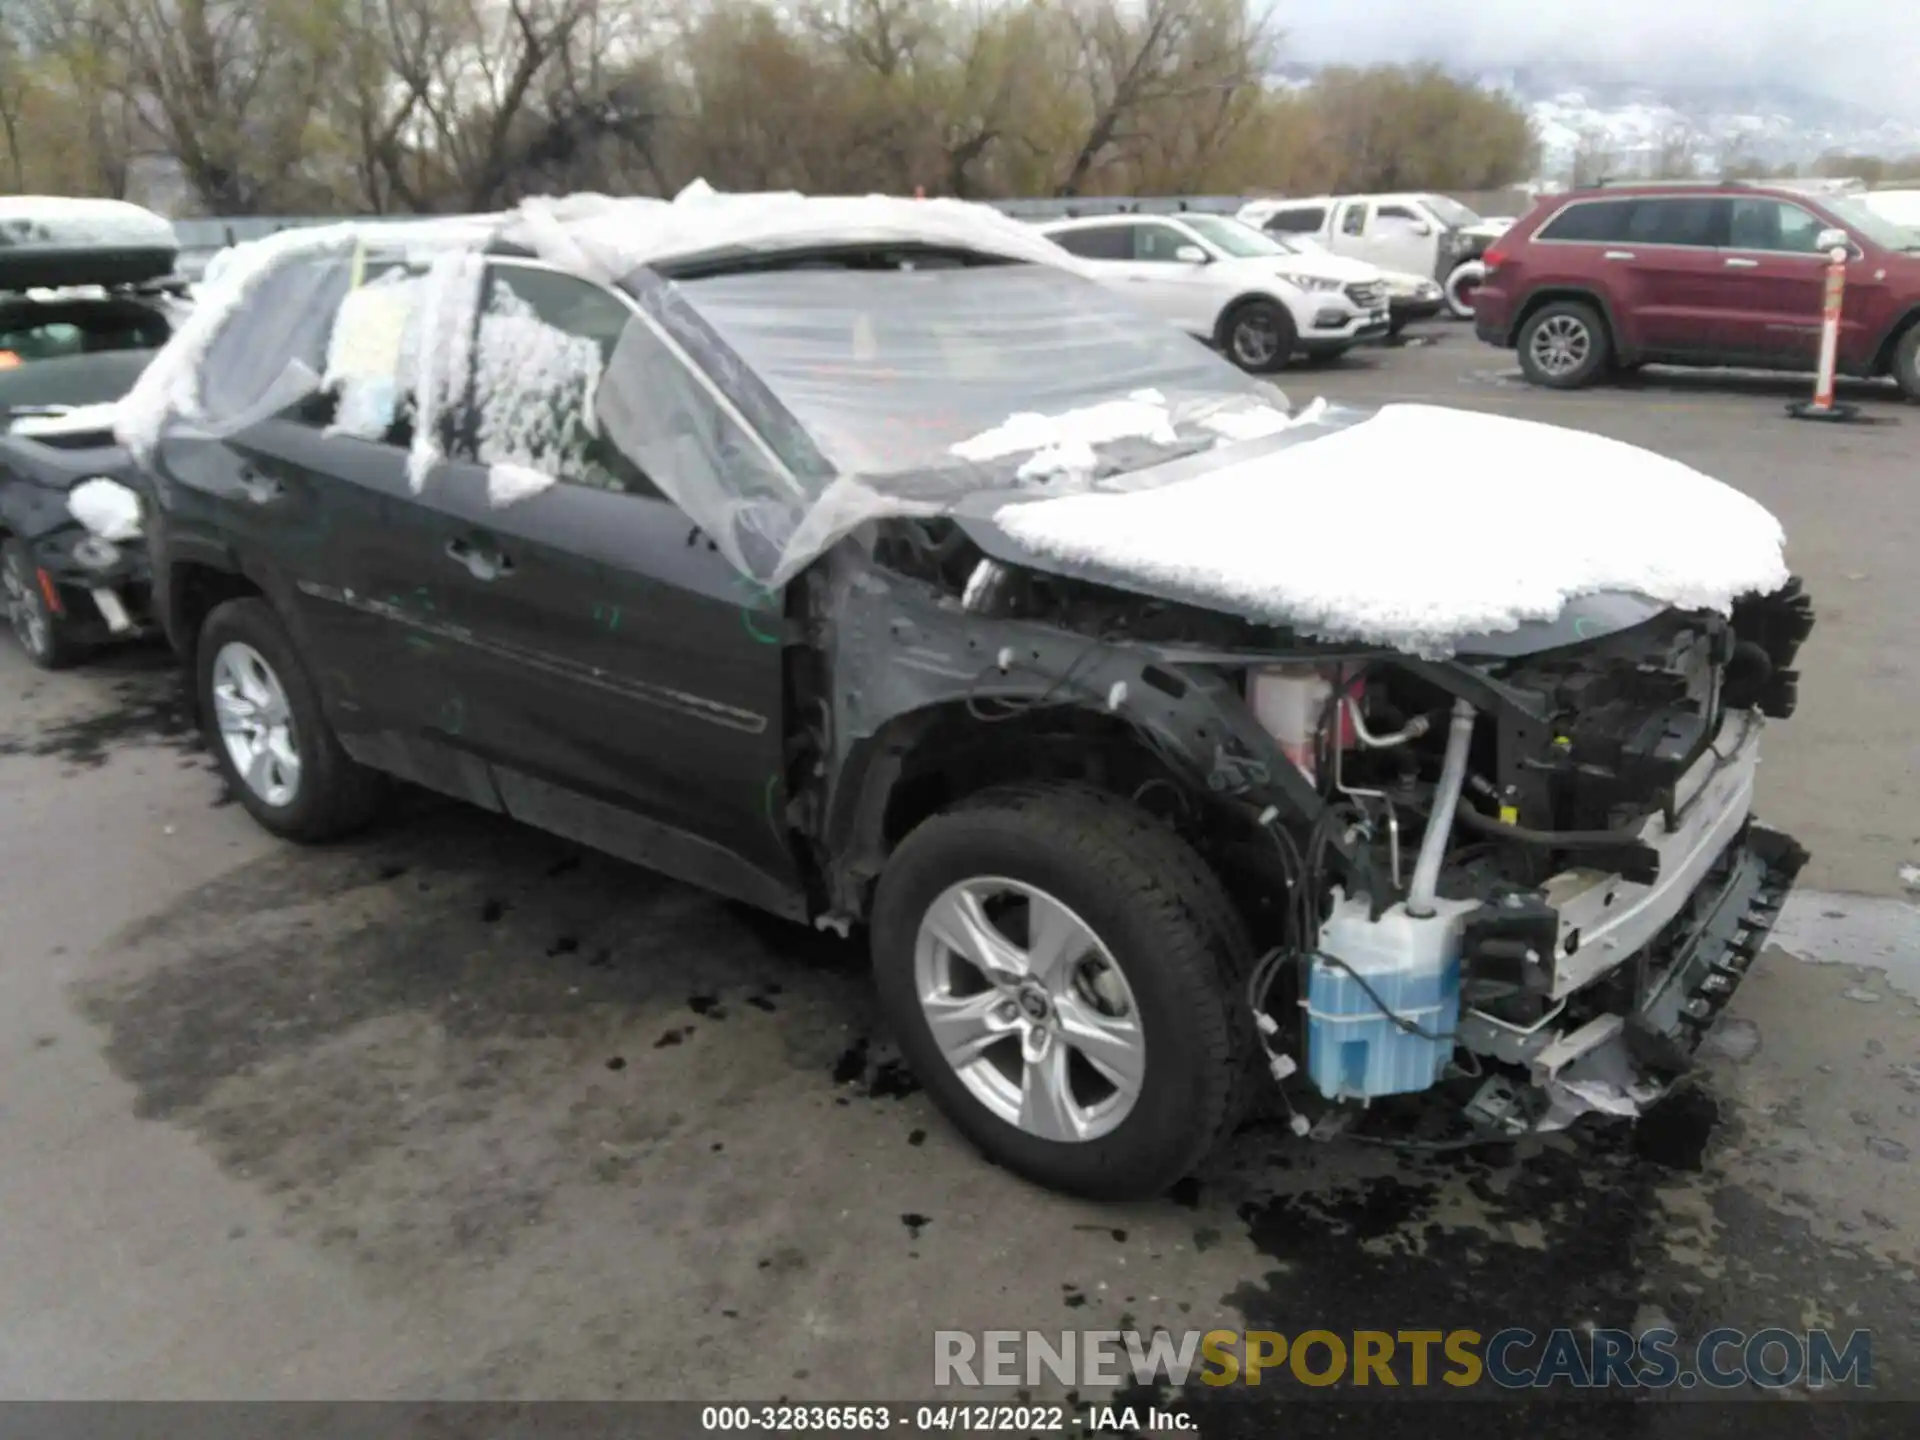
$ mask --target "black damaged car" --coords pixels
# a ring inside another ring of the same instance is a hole
[[[130,461],[114,437],[115,405],[167,339],[185,309],[185,283],[173,277],[177,247],[172,229],[162,217],[118,201],[29,196],[0,198],[0,577],[10,627],[31,661],[47,669],[66,665],[100,642],[137,633],[149,623],[149,575],[142,533],[142,510]]]
[[[1299,411],[1192,340],[1119,305],[1019,223],[955,203],[692,193],[673,201],[532,201],[511,215],[420,226],[332,228],[243,248],[129,399],[123,427],[158,501],[151,534],[159,614],[190,669],[208,737],[241,804],[276,835],[322,841],[368,822],[395,777],[534,824],[799,922],[869,933],[880,1002],[913,1068],[956,1127],[994,1159],[1044,1184],[1105,1198],[1149,1194],[1191,1170],[1256,1102],[1285,1107],[1301,1129],[1373,1122],[1372,1101],[1415,1094],[1470,1138],[1558,1128],[1585,1114],[1631,1117],[1671,1087],[1760,949],[1804,853],[1752,817],[1760,729],[1794,709],[1794,654],[1813,623],[1771,516],[1737,492],[1655,455],[1593,436],[1430,407]],[[1618,509],[1554,509],[1528,481],[1545,467],[1606,474]]]

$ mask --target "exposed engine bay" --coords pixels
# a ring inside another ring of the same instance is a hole
[[[1667,1091],[1764,940],[1805,852],[1751,819],[1762,717],[1791,715],[1796,699],[1795,653],[1814,621],[1800,584],[1738,603],[1732,617],[1647,606],[1611,628],[1572,616],[1541,646],[1506,640],[1442,660],[1330,642],[993,558],[946,520],[884,529],[865,562],[820,577],[811,604],[834,698],[812,744],[830,781],[816,825],[848,914],[886,841],[859,754],[877,751],[892,797],[967,769],[977,748],[1016,743],[1029,764],[1095,772],[1179,829],[1222,876],[1264,954],[1246,989],[1268,1061],[1297,1130],[1335,1129],[1369,1101],[1459,1083],[1467,1122],[1482,1137],[1556,1128],[1590,1110],[1631,1117]],[[970,723],[939,731],[956,700]]]

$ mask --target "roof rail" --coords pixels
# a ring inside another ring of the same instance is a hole
[[[1705,188],[1738,189],[1751,188],[1756,184],[1766,184],[1771,182],[1730,178],[1712,179],[1703,177],[1696,179],[1643,179],[1603,177],[1589,185],[1575,188],[1582,189],[1638,188],[1651,189],[1690,189]]]

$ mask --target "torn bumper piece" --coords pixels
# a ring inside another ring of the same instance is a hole
[[[1468,1101],[1466,1116],[1480,1127],[1510,1134],[1558,1130],[1589,1112],[1632,1118],[1665,1095],[1689,1066],[1700,1044],[1762,948],[1808,854],[1787,835],[1748,822],[1680,913],[1638,958],[1638,1003],[1630,1013],[1602,1013],[1576,1026],[1557,1024],[1563,1009],[1525,1033],[1476,1013],[1463,1017],[1457,1036],[1462,1047],[1526,1070],[1526,1083],[1504,1075],[1491,1076]]]

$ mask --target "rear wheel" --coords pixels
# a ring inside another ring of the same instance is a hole
[[[40,576],[23,541],[9,536],[0,549],[0,591],[4,596],[8,624],[29,660],[41,669],[58,670],[72,664],[81,648],[63,633],[60,619],[47,600]]]
[[[1597,311],[1580,301],[1551,302],[1532,315],[1521,328],[1517,346],[1521,371],[1528,382],[1552,388],[1575,389],[1589,384],[1607,369],[1611,355],[1610,337]]]
[[[1222,345],[1231,359],[1244,370],[1258,374],[1271,373],[1285,367],[1295,348],[1297,332],[1292,316],[1282,304],[1269,300],[1256,298],[1242,302],[1229,313],[1222,324]]]
[[[285,838],[311,843],[336,838],[364,824],[376,811],[383,789],[380,777],[353,762],[341,748],[322,711],[314,687],[277,615],[264,600],[244,597],[217,606],[204,623],[196,648],[197,698],[207,741],[234,796],[264,828]]]
[[[1920,322],[1915,322],[1895,345],[1892,368],[1894,377],[1903,393],[1911,401],[1920,402]]]
[[[882,877],[874,911],[873,953],[880,1004],[914,1070],[946,1115],[989,1158],[1045,1186],[1098,1199],[1155,1195],[1190,1171],[1241,1114],[1255,1033],[1240,991],[1250,945],[1216,878],[1172,830],[1119,798],[1075,786],[1033,785],[993,790],[923,823],[900,844]]]

